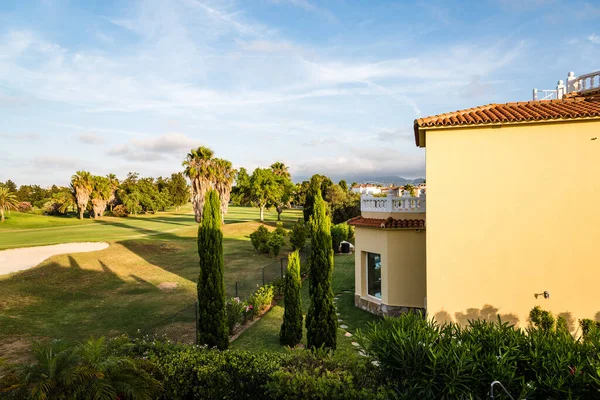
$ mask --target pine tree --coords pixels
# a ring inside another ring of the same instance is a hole
[[[311,235],[311,251],[309,261],[310,265],[309,278],[309,292],[311,303],[306,320],[307,332],[307,343],[309,348],[319,348],[323,347],[335,350],[336,346],[337,322],[336,311],[333,300],[333,294],[331,282],[334,265],[331,232],[331,222],[327,213],[327,207],[319,190],[315,195],[314,210],[311,219],[312,230]]]
[[[298,251],[295,251],[288,256],[288,264],[285,277],[284,298],[285,311],[284,312],[283,323],[280,332],[280,344],[292,347],[298,344],[302,338],[302,325],[303,319],[301,301],[300,259]]]
[[[219,196],[215,190],[211,190],[207,195],[203,210],[203,219],[198,230],[198,249],[200,270],[198,284],[198,306],[199,310],[198,333],[198,342],[222,350],[228,348],[228,326],[226,316],[224,283],[223,278],[224,271],[223,250],[223,235],[221,229],[221,213]]]

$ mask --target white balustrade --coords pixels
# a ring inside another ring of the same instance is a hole
[[[417,213],[426,211],[426,195],[422,193],[420,197],[412,197],[406,194],[400,197],[389,195],[385,197],[375,197],[369,194],[363,194],[361,197],[361,211],[372,212],[397,213]]]
[[[600,90],[600,70],[589,74],[582,75],[576,78],[576,88],[579,93],[583,93],[589,91]]]

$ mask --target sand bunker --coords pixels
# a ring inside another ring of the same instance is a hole
[[[101,242],[95,243],[73,243],[34,247],[13,249],[0,251],[0,275],[25,270],[36,266],[45,260],[55,255],[97,251],[105,249],[109,247],[108,243]]]

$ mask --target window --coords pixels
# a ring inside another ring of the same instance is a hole
[[[381,258],[380,254],[371,253],[367,253],[367,272],[368,294],[381,300]]]

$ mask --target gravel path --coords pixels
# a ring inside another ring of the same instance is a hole
[[[0,251],[0,275],[25,270],[36,266],[45,260],[55,255],[97,251],[105,249],[109,247],[108,243],[104,242],[97,242],[95,243],[73,243],[34,247],[12,249]]]

